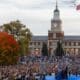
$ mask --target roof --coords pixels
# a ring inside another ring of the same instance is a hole
[[[32,41],[47,41],[48,40],[48,36],[47,35],[45,36],[32,36]]]
[[[47,41],[48,40],[48,36],[47,35],[45,36],[32,36],[32,41]],[[69,40],[76,41],[80,40],[80,36],[64,36],[64,40]]]
[[[69,40],[76,41],[80,40],[80,36],[64,36],[64,40]]]

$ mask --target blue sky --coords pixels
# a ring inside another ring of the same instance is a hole
[[[57,1],[53,0],[0,0],[0,25],[2,25],[4,23],[11,22],[9,21],[17,20],[17,19],[21,21],[24,25],[25,23],[27,27],[30,28],[30,29],[34,35],[47,35],[48,31],[49,29],[50,31],[51,26],[50,21],[51,23],[51,19],[53,16],[53,11],[55,8],[55,2]],[[62,22],[62,27],[65,33],[65,35],[80,35],[80,11],[76,11],[75,3],[76,5],[80,3],[80,0],[58,0],[58,3],[60,12],[60,16],[63,23]]]

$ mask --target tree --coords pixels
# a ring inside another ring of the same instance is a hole
[[[42,48],[42,56],[48,56],[48,51],[47,44],[45,43],[43,43]]]
[[[11,33],[18,42],[20,46],[20,53],[23,55],[27,55],[24,53],[28,53],[29,47],[29,43],[31,39],[31,36],[32,34],[28,28],[26,28],[26,26],[22,24],[19,20],[15,21],[12,21],[9,23],[2,25],[4,27],[4,31],[9,33],[10,35]]]
[[[19,46],[15,39],[14,40],[13,36],[8,34],[9,33],[4,32],[0,32],[0,65],[4,65],[15,64],[17,63],[19,55],[18,50],[19,52]]]
[[[62,57],[64,55],[64,51],[62,45],[62,44],[59,40],[57,43],[57,47],[55,51],[55,56],[57,56]]]

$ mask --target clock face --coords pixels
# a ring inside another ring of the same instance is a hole
[[[57,23],[54,23],[54,27],[58,26],[57,25]]]

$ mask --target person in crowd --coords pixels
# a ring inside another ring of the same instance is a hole
[[[68,68],[67,65],[65,69],[61,71],[61,74],[62,80],[67,80],[68,78]]]
[[[38,77],[40,76],[40,80],[60,80],[67,79],[68,75],[67,76],[68,72],[70,69],[71,71],[71,75],[70,76],[75,73],[76,74],[78,75],[80,74],[76,73],[75,72],[74,69],[71,68],[74,66],[69,66],[69,70],[68,71],[68,67],[66,67],[65,59],[63,62],[63,59],[61,59],[57,61],[54,59],[50,62],[48,58],[46,60],[46,58],[42,60],[42,58],[38,58],[32,59],[33,58],[28,58],[28,62],[27,60],[26,64],[21,64],[21,63],[17,65],[2,66],[0,66],[0,80],[6,80],[4,79],[13,80],[35,80],[35,76],[37,75],[34,75],[34,73],[39,74]],[[65,63],[62,69],[61,65],[62,66],[63,65],[62,62]],[[50,74],[49,72],[47,75],[45,75],[49,70]],[[54,73],[54,75],[51,74]],[[80,67],[79,68],[80,70]],[[78,72],[78,69],[77,70]]]

